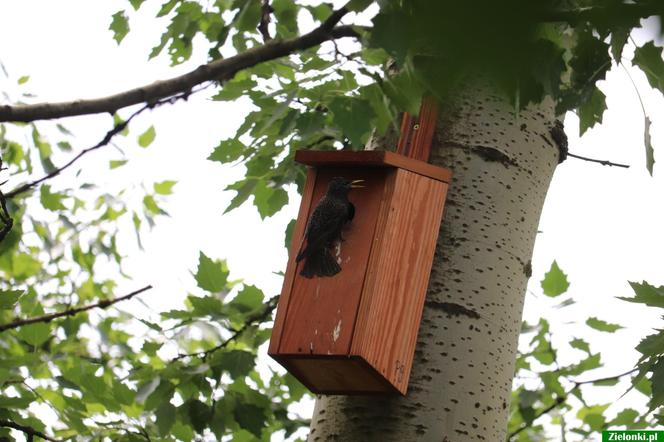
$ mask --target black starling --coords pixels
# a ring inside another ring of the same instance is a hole
[[[342,177],[333,177],[329,183],[326,194],[319,201],[312,214],[305,231],[306,247],[301,247],[296,259],[296,263],[305,260],[300,274],[304,277],[308,278],[328,276],[333,276],[340,272],[341,268],[331,251],[337,241],[342,239],[341,235],[344,225],[353,219],[355,212],[354,206],[348,199],[348,194],[352,187],[363,187],[357,184],[363,180],[350,181]]]

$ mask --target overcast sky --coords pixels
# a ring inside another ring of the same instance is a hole
[[[578,119],[568,114],[565,122],[573,153],[632,165],[629,169],[610,168],[570,158],[557,169],[544,208],[533,260],[533,273],[526,308],[526,319],[543,315],[552,319],[555,342],[563,342],[573,336],[602,341],[602,348],[612,350],[598,376],[618,374],[632,367],[637,357],[632,347],[653,327],[662,326],[655,314],[644,315],[644,309],[613,298],[632,294],[627,282],[645,280],[657,285],[664,284],[664,236],[663,181],[659,163],[655,163],[655,177],[646,172],[643,139],[643,117],[638,97],[626,71],[631,73],[653,123],[652,132],[656,161],[664,147],[664,99],[649,88],[644,76],[632,70],[614,67],[600,87],[607,96],[608,109],[603,124],[578,139]],[[131,137],[115,140],[130,160],[127,167],[110,172],[106,170],[107,159],[121,159],[121,153],[112,147],[83,159],[83,176],[114,189],[141,181],[179,180],[167,207],[171,218],[163,220],[144,241],[145,251],[136,251],[133,231],[129,230],[120,238],[129,257],[127,271],[135,281],[122,284],[120,292],[150,283],[156,288],[141,298],[159,311],[176,305],[195,286],[190,271],[196,268],[199,249],[212,258],[228,258],[232,278],[243,278],[265,290],[268,297],[279,293],[282,280],[271,272],[283,271],[287,259],[282,237],[285,225],[296,214],[300,197],[291,193],[291,203],[280,213],[264,222],[250,205],[222,217],[222,212],[234,194],[221,189],[243,175],[244,167],[224,168],[205,159],[221,139],[232,136],[248,109],[246,105],[215,103],[194,95],[189,101],[163,107],[139,117],[131,127]],[[108,29],[111,14],[128,5],[122,2],[4,0],[0,5],[0,60],[10,73],[9,81],[0,77],[0,88],[15,94],[26,89],[44,101],[98,97],[186,72],[205,60],[204,50],[195,54],[192,61],[173,69],[165,58],[147,62],[147,54],[158,39],[164,22],[157,21],[148,6],[131,24],[134,30],[118,49]],[[568,276],[576,306],[556,311],[540,293],[539,282],[555,258]],[[62,119],[77,135],[73,148],[79,150],[97,142],[112,125],[109,115]],[[572,322],[582,323],[589,315],[628,326],[608,338]],[[136,146],[135,137],[151,125],[155,125],[158,137],[146,151]],[[14,83],[21,75],[30,75],[30,81],[20,90]],[[66,172],[57,180],[70,186],[75,175]],[[581,356],[573,352],[562,356],[571,359]],[[630,57],[634,47],[627,47],[625,56]],[[601,399],[615,401],[615,394]],[[644,41],[637,32],[636,42]]]

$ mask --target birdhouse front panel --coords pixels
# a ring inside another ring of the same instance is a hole
[[[281,337],[279,353],[299,354],[347,355],[350,349],[352,334],[359,305],[367,265],[383,190],[384,177],[388,170],[375,168],[366,170],[355,168],[334,167],[318,170],[313,185],[312,202],[304,220],[309,220],[316,205],[324,195],[332,178],[343,177],[349,180],[363,179],[362,188],[353,189],[347,196],[356,209],[353,219],[342,231],[342,240],[336,243],[332,250],[333,255],[343,271],[331,278],[324,277],[306,278],[300,276],[304,261],[295,264],[294,282],[291,289],[290,300]],[[303,234],[302,239],[293,238],[298,250],[291,250],[291,259],[306,245]]]

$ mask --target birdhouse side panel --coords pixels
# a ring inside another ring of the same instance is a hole
[[[318,169],[306,220],[310,218],[317,204],[326,192],[330,180],[335,177],[343,177],[350,180],[363,179],[365,187],[352,190],[348,196],[355,209],[355,216],[342,231],[342,238],[331,250],[341,269],[335,276],[306,278],[300,274],[304,262],[295,263],[294,257],[298,251],[292,252],[289,268],[292,279],[288,306],[278,349],[278,354],[303,355],[348,355],[364,281],[366,269],[375,229],[378,210],[380,206],[386,169],[349,167],[324,167]],[[307,245],[303,230],[298,238],[298,250]]]
[[[415,345],[442,215],[448,184],[402,169],[396,171],[390,200],[384,202],[383,212],[387,214],[387,219],[379,222],[380,229],[375,234],[377,241],[376,247],[372,252],[371,262],[366,281],[351,353],[361,356],[387,378],[404,394],[407,388]]]

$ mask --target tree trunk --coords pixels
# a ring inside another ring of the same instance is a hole
[[[549,134],[554,118],[552,102],[530,107],[516,115],[509,101],[486,86],[472,86],[459,93],[456,98],[443,105],[432,149],[431,163],[452,169],[454,176],[450,186],[417,343],[407,397],[368,397],[322,396],[317,399],[311,426],[309,441],[432,441],[441,442],[486,441],[495,442],[504,440],[524,296],[530,271],[530,262],[540,214],[559,153]]]

